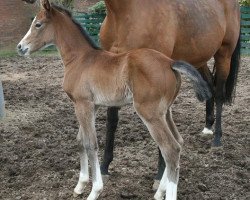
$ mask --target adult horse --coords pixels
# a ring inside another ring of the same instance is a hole
[[[101,44],[104,49],[117,53],[125,52],[131,49],[146,47],[157,50],[174,59],[181,59],[189,62],[193,64],[210,84],[214,90],[214,94],[212,98],[206,102],[206,124],[203,133],[212,133],[212,126],[214,122],[214,100],[216,104],[216,109],[215,136],[213,142],[213,146],[221,146],[222,129],[221,124],[222,107],[224,103],[231,103],[237,78],[240,58],[240,12],[239,5],[237,0],[187,0],[159,0],[155,1],[149,0],[135,0],[131,1],[123,0],[105,0],[107,11],[107,15],[102,26],[100,33]],[[114,134],[118,120],[118,108],[113,107],[108,109],[107,133],[106,146],[102,168],[102,174],[108,174],[108,167],[113,158],[113,152]],[[215,77],[209,70],[207,64],[208,60],[213,57],[215,60]],[[164,168],[164,163],[161,158],[158,165],[159,169],[156,179],[160,179]]]
[[[174,59],[181,59],[189,62],[193,64],[210,84],[214,90],[214,94],[212,98],[206,102],[206,124],[203,133],[212,133],[212,126],[214,123],[214,100],[216,105],[215,136],[213,142],[213,146],[221,146],[222,129],[221,124],[222,107],[224,103],[231,103],[237,79],[240,57],[240,14],[239,5],[237,0],[174,0],[135,0],[131,1],[125,0],[105,0],[107,11],[107,15],[101,29],[100,36],[102,47],[107,50],[116,53],[126,52],[131,49],[146,47],[157,50]],[[113,158],[114,135],[118,121],[118,107],[110,107],[108,111],[106,144],[103,162],[101,166],[102,174],[108,174],[108,167]],[[159,158],[158,173],[155,179],[160,179],[165,168],[163,160]],[[208,60],[213,57],[215,60],[215,75],[211,74],[207,65]],[[35,0],[23,0],[31,3]]]

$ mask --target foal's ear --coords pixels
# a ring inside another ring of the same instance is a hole
[[[40,0],[41,5],[45,10],[50,11],[51,7],[50,2],[47,0]]]

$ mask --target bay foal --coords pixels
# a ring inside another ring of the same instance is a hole
[[[197,68],[207,82],[213,85],[214,92],[213,97],[206,102],[206,122],[203,134],[213,134],[212,127],[215,122],[213,146],[221,146],[222,129],[221,125],[222,117],[222,107],[224,103],[231,103],[234,96],[235,88],[240,61],[240,12],[238,0],[170,0],[135,0],[131,1],[125,0],[104,0],[107,8],[107,14],[100,32],[100,40],[103,48],[114,53],[123,53],[132,49],[145,48],[155,49],[174,59],[187,61]],[[107,128],[106,145],[101,169],[103,175],[108,175],[108,168],[110,163],[113,159],[114,137],[118,121],[118,107],[108,107]],[[165,167],[162,157],[160,156],[158,169],[158,173],[156,177],[156,186],[161,177]],[[214,75],[208,70],[207,62],[213,56],[215,61],[214,70]],[[37,0],[22,0],[31,3]],[[214,116],[214,102],[216,106],[216,111]]]
[[[31,25],[30,29],[18,45],[17,48],[20,55],[28,55],[49,44],[55,44],[60,52],[65,67],[64,72],[63,88],[74,104],[75,110],[80,126],[77,138],[81,144],[80,159],[81,169],[78,183],[74,190],[74,194],[81,194],[89,180],[88,165],[88,159],[90,164],[92,172],[92,189],[90,194],[87,199],[92,200],[97,199],[103,188],[103,184],[97,152],[98,148],[95,126],[95,113],[99,105],[110,106],[121,106],[132,102],[135,110],[147,127],[151,135],[159,147],[163,156],[166,166],[165,170],[158,189],[154,197],[158,200],[165,198],[169,200],[176,200],[177,196],[177,186],[179,174],[179,163],[181,147],[183,141],[173,121],[170,108],[179,91],[181,80],[178,72],[182,73],[188,77],[193,84],[194,89],[199,100],[206,100],[211,97],[211,93],[207,84],[202,78],[198,71],[190,65],[181,61],[174,61],[162,54],[154,50],[146,49],[133,50],[122,54],[115,54],[97,48],[82,28],[72,18],[69,12],[59,7],[50,4],[48,0],[41,0],[42,8],[33,21]]]

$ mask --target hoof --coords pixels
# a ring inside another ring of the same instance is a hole
[[[213,131],[212,130],[205,127],[202,132],[202,135],[212,135],[213,133]]]
[[[73,197],[76,197],[82,194],[83,194],[85,186],[82,186],[82,185],[78,183],[76,187],[74,188]]]
[[[156,193],[154,196],[154,199],[157,200],[163,200],[165,195],[163,193],[157,192]]]
[[[109,181],[110,177],[110,175],[102,175],[103,183],[105,184]]]
[[[222,148],[222,144],[221,139],[216,138],[213,140],[212,147],[213,148]]]
[[[73,197],[76,198],[80,195],[82,195],[75,192],[73,192]]]
[[[152,187],[153,191],[157,191],[158,188],[160,184],[160,180],[154,180],[154,183]]]

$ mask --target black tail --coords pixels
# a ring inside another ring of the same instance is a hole
[[[198,71],[191,65],[183,61],[176,61],[172,64],[172,68],[175,70],[188,77],[192,83],[197,97],[199,101],[204,101],[209,99],[213,96],[212,95],[210,88],[208,84],[202,77]]]
[[[237,81],[238,73],[240,66],[240,59],[241,51],[240,53],[241,47],[241,38],[239,34],[239,38],[235,49],[232,56],[231,61],[230,71],[229,75],[227,79],[225,88],[226,90],[225,99],[225,103],[227,103],[231,104],[234,99],[235,95],[235,89]]]

